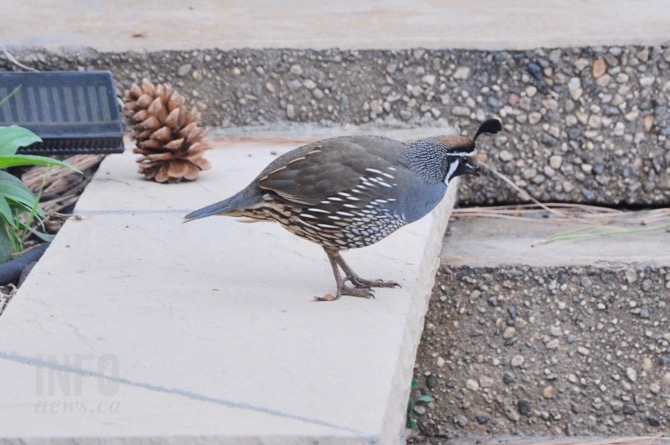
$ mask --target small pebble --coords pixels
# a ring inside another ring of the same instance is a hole
[[[192,69],[192,65],[190,64],[184,64],[180,66],[179,66],[177,70],[177,76],[181,77],[185,77],[191,70]]]
[[[552,339],[546,343],[545,342],[545,347],[548,349],[557,349],[560,345],[560,343],[558,339],[554,338],[555,339]]]
[[[606,61],[602,58],[598,58],[594,63],[592,69],[592,74],[594,78],[598,78],[604,75],[607,69],[607,65]]]
[[[515,336],[516,332],[516,329],[512,326],[507,326],[503,332],[503,338],[505,339],[509,339]]]
[[[646,371],[650,371],[653,365],[653,364],[652,360],[648,357],[644,357],[642,361],[642,369]]]
[[[578,346],[577,349],[577,351],[580,355],[587,356],[590,354],[590,350],[587,348],[582,346]]]
[[[522,356],[520,355],[517,355],[513,356],[510,363],[511,363],[511,366],[515,367],[519,367],[522,366],[525,360],[526,359]]]
[[[467,426],[467,425],[469,422],[466,416],[462,415],[458,415],[454,417],[454,423],[461,428]]]
[[[438,378],[436,374],[432,373],[426,378],[426,385],[429,389],[433,389],[437,386],[437,382]]]
[[[465,385],[468,390],[475,392],[479,390],[479,384],[476,380],[472,379],[468,379]]]
[[[549,164],[551,168],[555,170],[559,170],[561,168],[563,161],[563,157],[559,155],[554,155],[549,158]]]
[[[647,419],[648,424],[653,427],[657,427],[661,425],[661,422],[659,418],[655,416],[648,416]]]
[[[493,378],[483,375],[479,377],[479,386],[483,388],[489,388],[494,386],[495,382]]]
[[[295,110],[293,105],[291,104],[287,104],[286,107],[286,114],[287,118],[291,120],[295,119]]]
[[[296,75],[301,75],[303,74],[303,70],[301,66],[296,64],[297,65],[292,65],[290,68],[290,73]]]
[[[503,150],[499,152],[498,156],[501,161],[506,162],[512,161],[514,158],[514,157],[510,152],[506,150]]]
[[[519,337],[518,336],[514,336],[510,338],[506,340],[505,339],[504,345],[507,346],[511,346],[517,343],[519,339]]]
[[[486,424],[491,420],[491,416],[485,413],[480,413],[482,414],[477,414],[475,417],[476,422],[482,425]]]
[[[613,400],[610,404],[611,407],[614,412],[619,412],[623,410],[624,404],[622,401],[618,400]]]
[[[543,397],[547,399],[553,398],[555,394],[555,389],[553,386],[549,385],[544,388],[542,392]]]
[[[529,400],[525,399],[520,399],[517,404],[517,408],[519,413],[520,414],[529,418],[532,414],[531,402]]]
[[[543,72],[541,67],[538,64],[530,62],[532,63],[528,63],[527,68],[528,72],[533,78],[537,80],[541,80],[543,76]]]
[[[459,66],[455,71],[452,77],[455,79],[460,80],[464,80],[469,78],[470,76],[471,68],[468,66]]]
[[[516,377],[514,373],[507,371],[503,373],[502,379],[504,384],[509,385],[516,382]]]

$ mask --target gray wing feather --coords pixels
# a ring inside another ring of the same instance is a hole
[[[284,199],[301,204],[316,204],[325,198],[356,187],[362,177],[370,174],[364,169],[370,165],[381,170],[391,166],[399,168],[398,161],[400,154],[406,147],[404,143],[387,138],[375,136],[353,136],[328,139],[304,146],[287,153],[273,162],[259,175],[258,186],[263,189],[275,192]]]

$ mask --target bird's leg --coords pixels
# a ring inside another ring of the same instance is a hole
[[[350,281],[356,288],[372,288],[370,287],[388,288],[401,287],[400,284],[394,281],[385,281],[381,279],[375,280],[370,280],[364,279],[358,276],[345,261],[338,252],[336,260],[346,275],[345,281]]]
[[[337,294],[335,298],[316,298],[319,300],[330,300],[339,298],[342,295],[348,295],[365,298],[374,298],[374,294],[373,287],[380,287],[384,288],[401,287],[398,283],[392,281],[374,280],[367,280],[359,277],[345,261],[338,250],[323,247],[326,253],[332,267],[337,286]],[[345,281],[350,281],[354,286],[347,286]],[[343,279],[339,270],[341,268],[345,275]]]

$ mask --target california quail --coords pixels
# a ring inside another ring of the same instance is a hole
[[[321,140],[292,150],[276,158],[244,189],[227,199],[187,214],[184,219],[192,220],[214,215],[248,217],[257,220],[277,221],[290,232],[322,246],[330,261],[337,285],[336,298],[345,295],[369,298],[373,296],[372,287],[394,287],[399,285],[392,281],[362,279],[349,267],[340,254],[341,250],[368,246],[386,237],[399,228],[424,216],[441,201],[452,178],[465,174],[478,175],[478,167],[471,159],[475,149],[475,140],[481,133],[496,133],[502,129],[500,121],[492,119],[482,123],[473,139],[457,135],[438,136],[405,143],[379,136],[347,136]],[[340,273],[340,267],[344,273],[344,279]]]

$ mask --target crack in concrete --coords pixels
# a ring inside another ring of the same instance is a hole
[[[244,409],[278,417],[334,429],[340,431],[351,433],[371,444],[377,443],[377,436],[357,429],[331,423],[327,421],[284,412],[267,407],[238,402],[210,396],[174,387],[170,387],[108,375],[95,371],[64,365],[17,353],[0,351],[0,359],[35,367],[41,367],[59,371],[63,371],[88,377],[101,378],[112,382],[160,393],[175,395],[193,400],[216,404],[231,408]]]

